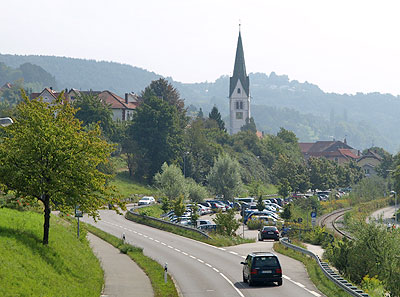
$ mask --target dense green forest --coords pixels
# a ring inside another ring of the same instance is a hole
[[[252,114],[258,129],[267,133],[277,133],[281,127],[291,130],[304,142],[311,141],[347,138],[349,144],[358,149],[368,148],[374,145],[383,147],[392,153],[400,149],[400,130],[396,128],[400,125],[400,119],[397,115],[400,105],[400,98],[389,94],[371,93],[367,94],[359,93],[354,95],[330,93],[325,93],[317,86],[307,82],[301,83],[295,80],[291,80],[285,75],[251,73],[250,78],[252,102]],[[55,77],[56,82],[45,86],[56,86],[60,89],[69,88],[101,90],[107,89],[123,96],[125,92],[133,91],[139,93],[153,80],[159,79],[161,75],[133,66],[111,62],[77,59],[63,57],[7,55],[0,54],[0,62],[17,70],[23,63],[30,63],[39,66]],[[179,91],[190,111],[196,112],[201,106],[204,113],[210,112],[213,106],[217,106],[224,120],[228,120],[228,98],[229,76],[222,76],[214,82],[192,83],[191,84],[176,82],[171,78],[167,78]]]

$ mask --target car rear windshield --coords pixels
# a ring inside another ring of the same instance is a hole
[[[273,231],[277,230],[276,227],[265,227],[264,226],[263,231]]]
[[[274,256],[264,256],[260,257],[255,257],[254,259],[253,266],[256,267],[273,266],[278,266],[278,261],[276,257]]]

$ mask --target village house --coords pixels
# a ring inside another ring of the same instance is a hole
[[[69,91],[66,89],[63,94],[65,100],[69,102],[73,102],[80,94],[88,94],[98,96],[105,104],[109,105],[112,110],[113,114],[113,120],[116,121],[118,120],[123,121],[129,120],[131,118],[134,111],[137,107],[139,103],[139,98],[136,94],[132,93],[125,93],[125,99],[108,90],[102,91],[82,91],[75,89],[70,89]],[[50,88],[45,88],[42,92],[38,93],[32,93],[30,96],[31,99],[38,97],[42,97],[44,101],[50,103],[59,96],[62,92],[57,92]]]
[[[367,153],[360,157],[357,161],[357,165],[362,168],[363,171],[366,177],[375,176],[377,175],[376,168],[381,163],[382,159],[382,157],[376,153],[376,152],[369,149],[368,149]]]
[[[346,139],[343,141],[318,141],[314,143],[299,143],[300,148],[303,155],[307,161],[310,157],[324,157],[329,160],[331,160],[339,164],[343,164],[352,161],[356,161],[360,157],[358,151],[347,144]]]

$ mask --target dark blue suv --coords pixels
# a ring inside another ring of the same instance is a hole
[[[241,262],[243,265],[243,282],[247,283],[248,282],[250,286],[257,282],[276,282],[278,286],[282,286],[282,270],[278,258],[275,254],[268,252],[254,252],[249,254],[246,258],[245,262]]]

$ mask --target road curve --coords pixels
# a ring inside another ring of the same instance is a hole
[[[188,297],[222,297],[226,296],[239,297],[258,297],[271,295],[281,297],[288,297],[325,296],[318,291],[309,279],[302,263],[282,255],[278,255],[282,266],[284,277],[283,285],[279,287],[275,285],[261,285],[250,287],[242,282],[242,267],[240,263],[250,251],[271,251],[273,242],[260,242],[224,248],[219,248],[200,242],[180,236],[126,220],[123,216],[115,214],[115,212],[107,210],[100,210],[101,219],[95,226],[120,238],[124,232],[128,243],[144,248],[144,254],[154,259],[163,265],[168,262],[168,270],[178,284],[183,296]],[[92,219],[84,216],[83,221],[94,224]]]

